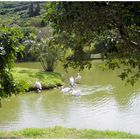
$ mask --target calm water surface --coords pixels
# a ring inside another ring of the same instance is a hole
[[[100,62],[94,62],[93,68],[89,70],[85,70],[79,73],[82,75],[82,79],[81,84],[77,87],[82,90],[82,95],[78,97],[67,96],[67,95],[61,93],[59,89],[44,91],[40,94],[33,93],[28,93],[18,96],[13,96],[9,98],[2,101],[2,108],[0,108],[0,130],[16,130],[24,128],[34,127],[39,128],[55,126],[57,125],[66,127],[81,128],[88,128],[102,130],[116,130],[129,132],[133,133],[140,134],[140,84],[138,83],[133,87],[129,85],[125,86],[125,83],[120,80],[117,76],[121,70],[117,70],[113,71],[110,70],[106,71],[102,71],[99,67]],[[62,68],[60,64],[56,71],[61,73],[65,82],[67,87],[69,76],[77,76],[77,70],[69,69],[67,74]],[[41,68],[40,63],[21,63],[16,65],[20,67],[37,68]]]

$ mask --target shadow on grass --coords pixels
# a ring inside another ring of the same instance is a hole
[[[34,77],[38,78],[38,79],[42,80],[46,77],[45,76],[44,74],[46,73],[38,72],[36,73],[35,73]]]
[[[34,76],[40,79],[40,80],[44,80],[42,79],[46,77],[47,74],[48,77],[55,78],[60,78],[61,77],[60,74],[59,74],[55,72],[48,72],[43,71],[39,72],[36,72]]]
[[[25,73],[30,74],[32,72],[28,70],[21,70],[17,72],[20,73]]]
[[[48,75],[54,77],[61,77],[61,74],[57,73],[58,72],[54,72],[40,71],[32,71],[31,69],[31,72],[28,68],[28,70],[24,69],[25,70],[19,70],[18,73],[22,73],[27,74],[32,77],[37,77],[41,79],[44,78],[44,75]]]

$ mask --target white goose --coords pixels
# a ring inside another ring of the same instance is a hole
[[[37,88],[37,92],[41,92],[42,87],[40,82],[38,81],[35,82],[35,87]]]
[[[65,93],[69,93],[72,89],[69,87],[65,87],[65,89],[63,85],[61,88],[61,92]]]
[[[70,93],[71,95],[76,96],[80,96],[81,93],[80,90],[72,89],[72,91]]]
[[[71,87],[75,87],[75,82],[73,77],[72,76],[68,79],[70,80],[70,85]]]
[[[82,78],[80,74],[81,73],[77,73],[78,75],[75,79],[76,84],[77,83],[80,83],[81,78]]]

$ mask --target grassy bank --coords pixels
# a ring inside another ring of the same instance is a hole
[[[47,128],[46,129],[40,128],[42,129],[36,128],[31,128],[25,129],[18,131],[4,132],[0,132],[0,138],[140,138],[140,135],[135,135],[123,132],[107,131],[99,131],[88,129],[83,129],[79,130],[72,128],[66,128],[55,126],[57,127]]]
[[[25,88],[25,89],[30,90],[35,90],[35,89],[34,85],[36,81],[40,81],[42,85],[42,88],[45,89],[53,88],[53,87],[62,85],[63,84],[60,74],[53,72],[47,72],[41,71],[38,69],[21,68],[15,67],[17,68],[14,68],[12,72],[15,80],[18,81],[16,82]]]

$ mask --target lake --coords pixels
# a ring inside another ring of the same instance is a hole
[[[104,71],[98,66],[103,62],[97,61],[93,62],[93,66],[90,70],[86,69],[80,72],[82,77],[80,85],[77,87],[82,91],[81,96],[78,97],[70,96],[63,94],[60,89],[55,89],[42,92],[38,94],[34,92],[30,92],[22,95],[15,96],[2,100],[2,108],[0,108],[0,130],[18,130],[24,128],[29,128],[33,127],[38,128],[43,128],[55,126],[60,126],[76,128],[80,129],[87,128],[101,130],[112,130],[123,131],[138,134],[140,134],[140,84],[138,83],[133,87],[129,85],[125,85],[125,82],[121,81],[122,80],[116,76],[121,72],[121,69],[114,70],[108,70]],[[56,71],[62,74],[62,75],[66,88],[69,84],[69,77],[72,76],[76,77],[78,70],[69,69],[67,74],[59,63],[56,70]],[[19,67],[38,68],[42,69],[39,63],[33,63],[20,63],[15,65]]]

